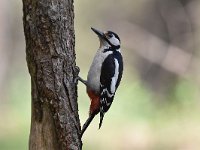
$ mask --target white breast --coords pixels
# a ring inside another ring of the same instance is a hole
[[[103,54],[103,49],[104,51],[105,47],[101,47],[97,52],[90,67],[90,69],[87,77],[87,81],[88,87],[86,88],[90,88],[88,89],[95,91],[97,93],[101,92],[100,91],[100,77],[102,64],[105,59],[108,55],[113,53],[112,51],[108,51],[104,53]]]

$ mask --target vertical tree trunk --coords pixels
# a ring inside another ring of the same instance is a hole
[[[80,122],[78,114],[77,95],[77,88],[74,80],[78,73],[75,62],[75,54],[74,47],[75,43],[74,28],[74,17],[73,0],[23,0],[24,24],[24,30],[26,42],[26,53],[29,72],[31,76],[32,96],[32,111],[31,126],[29,144],[29,150],[76,150],[81,149],[82,144],[80,137]]]

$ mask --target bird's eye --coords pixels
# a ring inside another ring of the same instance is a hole
[[[113,34],[108,34],[108,37],[111,38],[112,38]]]

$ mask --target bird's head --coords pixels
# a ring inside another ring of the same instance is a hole
[[[100,31],[94,28],[90,28],[98,35],[100,42],[100,46],[107,46],[117,49],[121,48],[120,47],[120,40],[119,36],[115,33],[111,31],[103,32]]]

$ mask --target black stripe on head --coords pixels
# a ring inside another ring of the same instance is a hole
[[[115,33],[111,31],[107,31],[108,34],[113,34],[121,43],[119,36]]]

